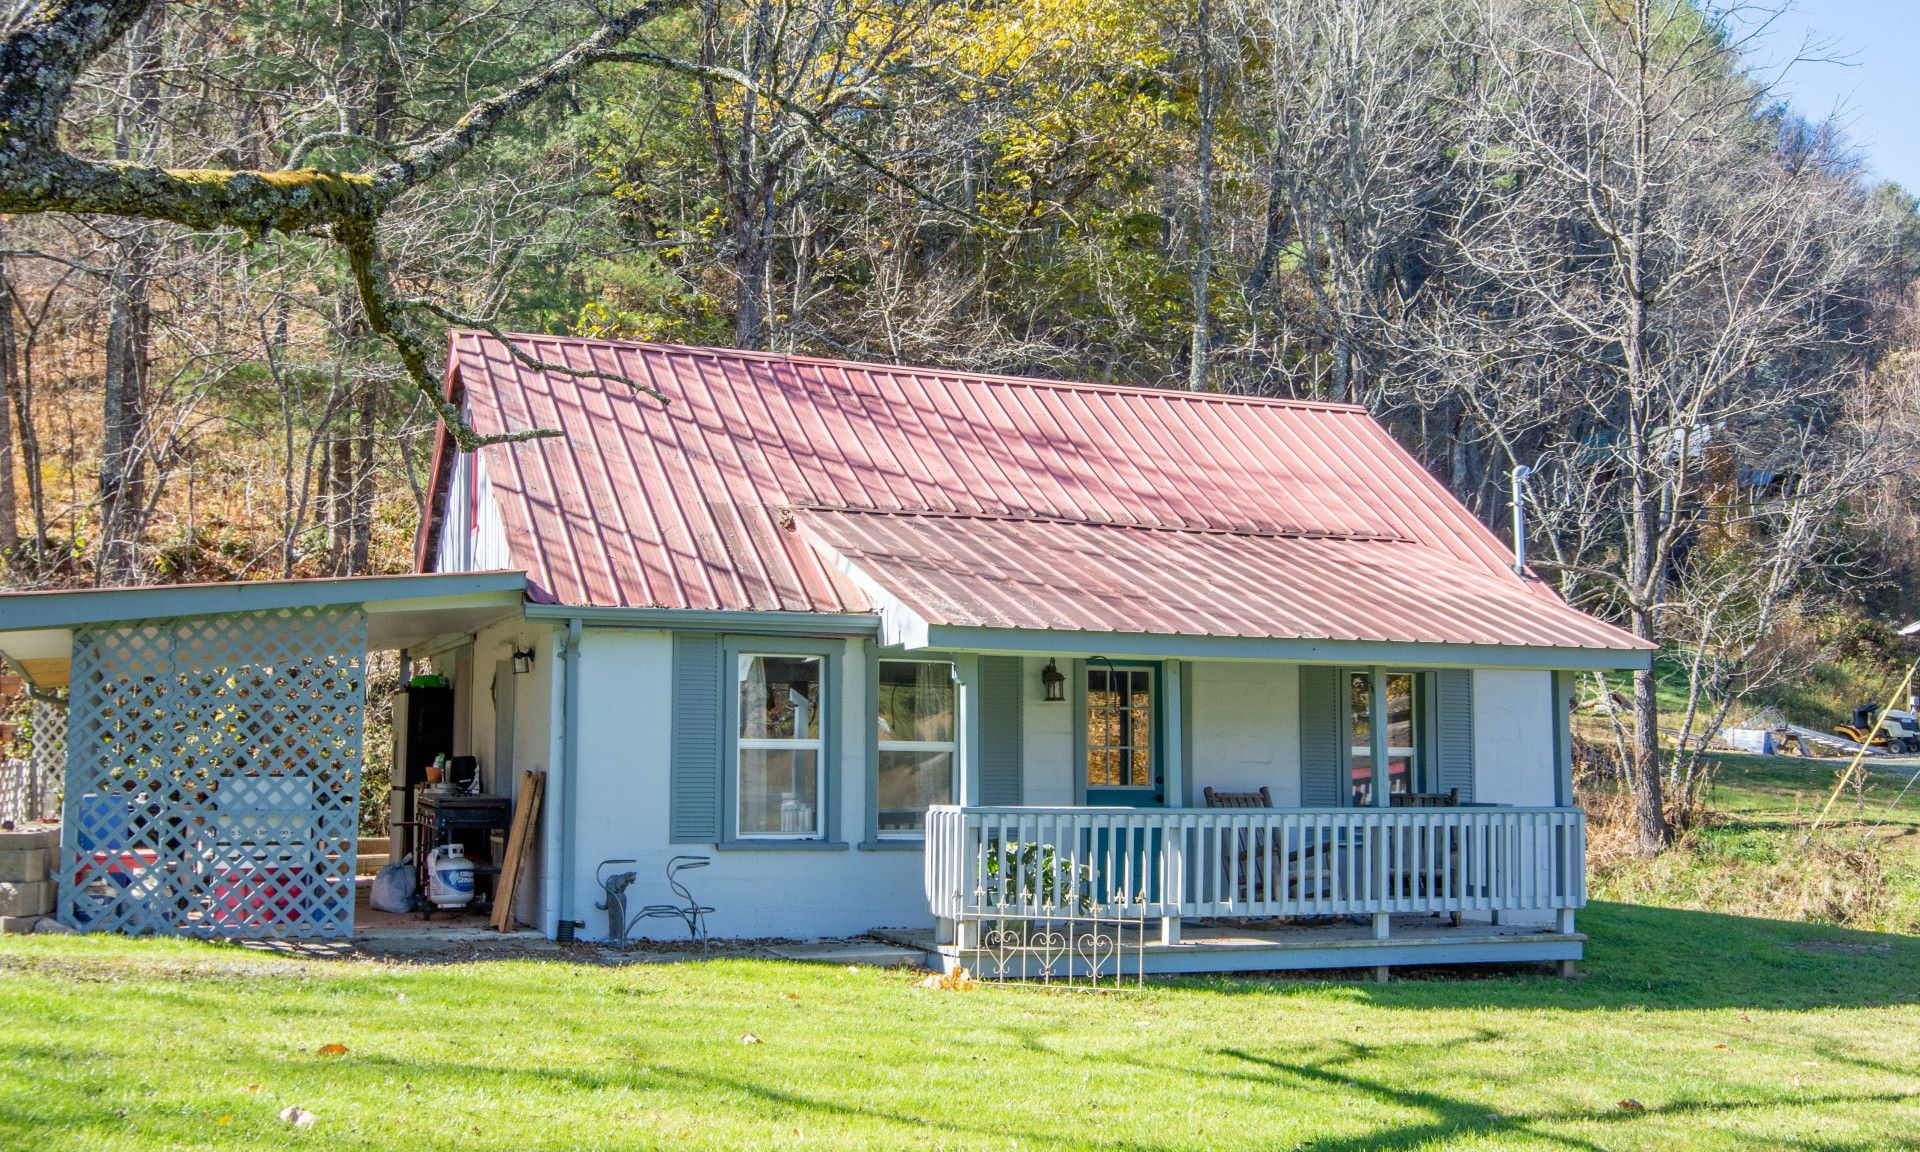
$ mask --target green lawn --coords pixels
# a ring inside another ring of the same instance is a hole
[[[1908,1147],[1920,1131],[1920,939],[1696,913],[1598,904],[1585,913],[1591,976],[1573,982],[1525,969],[1394,982],[1194,980],[1134,993],[1078,994],[1007,988],[948,993],[915,987],[912,974],[741,960],[609,968],[537,961],[425,968],[274,958],[225,946],[93,938],[7,937],[0,953],[0,1147],[102,1149],[279,1147],[469,1149],[688,1147],[1269,1149],[1712,1148],[1787,1144],[1828,1150]],[[319,1117],[305,1132],[276,1119],[291,1104]]]
[[[1725,914],[1814,877],[1826,886],[1855,867],[1845,852],[1904,782],[1879,776],[1837,810],[1843,824],[1818,856],[1794,855],[1799,830],[1830,785],[1839,765],[1729,756],[1714,797],[1719,816],[1683,850],[1597,885],[1664,908],[1598,902],[1584,913],[1589,976],[1570,982],[1531,968],[1427,974],[1380,987],[1343,979],[1187,980],[1135,993],[1065,994],[1007,987],[950,993],[915,987],[915,974],[738,960],[613,968],[542,961],[431,967],[285,959],[225,946],[96,938],[0,937],[0,1149],[311,1148],[443,1149],[646,1148],[1581,1149],[1920,1148],[1920,937]],[[1920,796],[1910,796],[1876,873],[1880,902],[1805,907],[1808,916],[1903,919],[1898,900],[1920,899]],[[310,1110],[318,1121],[303,1131],[277,1119],[289,1104]]]

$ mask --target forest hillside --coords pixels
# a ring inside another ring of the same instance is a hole
[[[1837,126],[1797,115],[1745,38],[1757,20],[1685,0],[666,0],[617,9],[588,0],[8,0],[0,40],[0,542],[13,588],[397,571],[410,567],[448,326],[600,335],[1364,404],[1465,503],[1504,535],[1518,495],[1534,568],[1575,603],[1663,645],[1661,668],[1630,685],[1631,760],[1698,746],[1735,711],[1790,697],[1846,658],[1871,682],[1916,599],[1920,218],[1907,191],[1871,179]],[[1801,707],[1832,710],[1852,683]]]

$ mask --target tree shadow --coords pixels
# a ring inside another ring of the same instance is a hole
[[[1722,1114],[1782,1106],[1775,1101],[1681,1099],[1632,1109],[1573,1109],[1495,1112],[1483,1103],[1361,1075],[1352,1066],[1381,1054],[1373,1045],[1339,1040],[1340,1053],[1318,1060],[1290,1061],[1234,1048],[1215,1049],[1216,1054],[1248,1066],[1224,1075],[1281,1091],[1318,1087],[1361,1093],[1383,1104],[1423,1113],[1426,1121],[1345,1137],[1319,1137],[1313,1141],[1314,1152],[1370,1152],[1440,1146],[1497,1136],[1519,1139],[1531,1146],[1601,1152],[1603,1145],[1552,1128],[1570,1124],[1627,1124],[1653,1117]],[[1792,1107],[1890,1103],[1908,1099],[1903,1093],[1833,1094],[1798,1098]],[[1495,1038],[1497,1034],[1484,1030],[1475,1035],[1425,1047],[1437,1050]],[[1839,1152],[1878,1147],[1866,1142],[1822,1141],[1818,1147]],[[1405,1062],[1404,1045],[1396,1043],[1394,1059]]]
[[[1389,985],[1356,985],[1353,993],[1382,1008],[1424,1009],[1465,1007],[1616,1011],[1642,1008],[1780,1010],[1888,1007],[1920,1003],[1920,938],[1727,914],[1597,902],[1581,913],[1579,927],[1588,937],[1582,978],[1565,980],[1538,967],[1478,966],[1472,969],[1395,969],[1402,978]],[[1324,974],[1295,973],[1254,976],[1214,976],[1173,981],[1182,986],[1223,993],[1269,993],[1288,983],[1324,984]]]

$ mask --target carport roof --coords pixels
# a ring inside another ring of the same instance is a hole
[[[363,605],[368,615],[368,647],[375,650],[409,647],[441,635],[473,631],[518,611],[524,602],[525,576],[519,571],[328,578],[0,593],[0,652],[20,666],[37,685],[51,688],[65,683],[73,630],[93,624],[356,604]]]

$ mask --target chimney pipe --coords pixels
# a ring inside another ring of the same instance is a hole
[[[1516,573],[1524,576],[1526,571],[1525,514],[1523,503],[1523,491],[1525,483],[1534,470],[1531,466],[1517,465],[1512,472],[1511,487],[1513,545],[1515,558],[1513,567]]]

